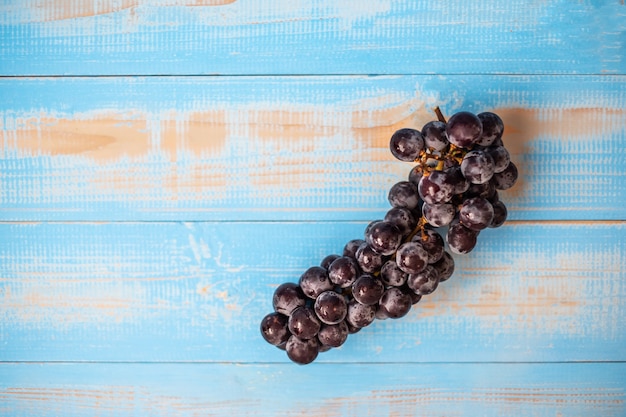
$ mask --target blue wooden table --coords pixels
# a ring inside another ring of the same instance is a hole
[[[384,0],[378,1],[211,0],[3,0],[0,6],[0,414],[8,416],[297,416],[626,416],[626,7],[621,0],[487,1]],[[422,128],[437,105],[448,115],[460,110],[497,112],[505,122],[504,141],[521,173],[517,186],[501,194],[510,212],[504,227],[482,232],[476,250],[456,258],[456,274],[402,319],[377,321],[308,366],[297,366],[260,337],[259,321],[271,308],[273,290],[362,234],[366,224],[386,213],[388,187],[406,178],[411,166],[393,159],[388,147],[390,134],[402,127]]]

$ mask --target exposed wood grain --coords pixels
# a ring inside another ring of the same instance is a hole
[[[348,240],[361,237],[366,223],[353,222],[277,223],[250,222],[184,223],[81,223],[0,224],[0,345],[0,360],[129,361],[191,360],[241,362],[286,362],[286,355],[262,341],[258,328],[261,318],[271,311],[271,294],[281,282],[295,281],[306,268],[316,264],[327,254],[340,252]],[[626,324],[626,253],[623,236],[626,231],[624,222],[513,224],[481,233],[478,247],[468,257],[457,256],[457,273],[403,319],[381,321],[351,337],[343,348],[325,354],[319,360],[336,362],[554,361],[625,360]]]
[[[382,215],[387,208],[386,193],[392,184],[405,178],[411,166],[394,160],[388,149],[389,136],[400,127],[419,127],[435,117],[431,108],[438,104],[448,115],[460,109],[475,111],[493,110],[501,114],[506,124],[505,142],[521,172],[520,184],[505,193],[511,219],[624,219],[626,192],[624,154],[626,143],[626,78],[617,76],[522,76],[470,76],[456,77],[405,76],[401,77],[250,77],[10,79],[0,80],[0,157],[3,186],[0,190],[0,217],[5,220],[287,220],[371,220]]]
[[[546,364],[372,364],[314,365],[304,368],[293,365],[217,364],[195,364],[1,364],[0,371],[5,377],[0,380],[0,412],[15,416],[78,416],[91,415],[120,417],[134,415],[179,417],[186,416],[295,416],[304,415],[316,417],[347,416],[494,416],[513,415],[536,416],[623,416],[626,411],[626,365],[594,363]]]
[[[135,0],[72,1],[10,0],[0,4],[0,75],[67,75],[310,74],[395,74],[422,73],[441,74],[462,73],[625,74],[623,41],[626,10],[618,0],[599,2],[587,0],[573,3],[565,0],[542,2],[531,0],[508,2],[489,0],[469,4],[463,0],[447,1],[388,0],[365,3],[350,1],[295,2],[291,0],[261,1],[172,0],[139,2]]]

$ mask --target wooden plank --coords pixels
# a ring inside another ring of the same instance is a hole
[[[621,1],[560,1],[538,2],[530,0],[511,2],[488,0],[469,5],[463,0],[448,1],[388,0],[367,3],[355,2],[318,1],[314,4],[277,0],[270,5],[262,1],[208,0],[136,0],[73,1],[7,0],[0,5],[0,75],[89,75],[290,74],[399,74],[416,73],[449,74],[460,73],[625,74],[623,34],[626,26],[626,9]]]
[[[263,342],[258,331],[261,318],[272,310],[271,295],[282,282],[296,281],[302,272],[329,254],[340,252],[347,241],[362,236],[365,222],[267,223],[263,222],[153,223],[46,223],[0,224],[0,359],[6,361],[190,361],[231,362],[287,362],[285,353]],[[468,257],[457,256],[457,273],[434,293],[420,302],[406,318],[380,321],[350,337],[347,344],[318,358],[320,362],[369,362],[530,361],[624,361],[626,337],[626,259],[625,222],[550,222],[536,223],[512,222],[501,228],[482,232],[477,247]]]
[[[496,364],[369,364],[317,365],[305,368],[294,365],[220,364],[75,364],[1,364],[0,371],[4,376],[0,381],[0,414],[15,416],[78,416],[91,415],[120,417],[134,415],[179,417],[186,416],[292,416],[305,414],[314,417],[347,416],[494,416],[513,415],[536,416],[623,416],[626,411],[626,363]]]
[[[388,149],[389,136],[399,127],[417,127],[434,118],[431,108],[439,104],[448,115],[460,109],[499,112],[506,123],[505,141],[523,177],[515,188],[503,193],[512,219],[590,219],[621,220],[626,218],[624,149],[626,145],[626,78],[621,76],[480,76],[318,77],[192,77],[48,78],[0,79],[0,131],[0,220],[371,220],[382,216],[387,208],[386,194],[392,183],[405,179],[411,165],[394,160]]]

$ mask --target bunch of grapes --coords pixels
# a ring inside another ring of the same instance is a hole
[[[343,345],[349,336],[368,326],[376,319],[397,319],[406,315],[415,304],[452,276],[455,266],[451,253],[466,254],[475,247],[479,233],[484,229],[502,226],[508,212],[497,191],[513,187],[519,173],[502,141],[504,127],[501,118],[494,113],[486,112],[477,115],[464,111],[453,114],[447,122],[437,107],[438,120],[428,122],[421,130],[406,128],[395,131],[390,140],[390,152],[399,160],[413,163],[407,179],[393,185],[387,195],[391,207],[382,219],[371,222],[365,229],[363,238],[347,242],[341,255],[333,254],[323,259],[319,266],[312,266],[301,275],[298,283],[288,282],[278,286],[273,295],[274,311],[263,318],[260,326],[261,334],[267,342],[284,350],[292,362],[306,364],[314,361],[320,353]]]

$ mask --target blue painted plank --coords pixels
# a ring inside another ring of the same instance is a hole
[[[469,3],[463,0],[448,1],[388,0],[366,3],[325,1],[297,3],[290,0],[260,1],[177,0],[141,2],[136,0],[72,1],[5,0],[0,5],[0,75],[63,75],[318,74],[455,74],[459,73],[624,74],[626,69],[624,54],[624,30],[626,26],[626,9],[620,0],[603,1],[589,0],[574,2],[563,0],[544,2],[528,0],[513,2],[490,0]]]
[[[311,367],[299,367],[295,365],[219,364],[0,364],[0,416],[78,416],[91,415],[119,417],[141,415],[176,417],[205,415],[270,417],[304,415],[315,417],[340,416],[514,416],[623,416],[626,412],[626,363],[497,364],[373,364],[315,365]]]
[[[48,223],[0,224],[0,361],[191,361],[228,362],[288,362],[285,353],[263,342],[258,330],[261,318],[272,310],[271,299],[274,289],[283,282],[295,282],[303,271],[329,254],[340,252],[347,241],[362,236],[365,222],[267,223],[263,222],[153,223]],[[624,361],[626,337],[626,247],[624,222],[548,222],[536,223],[513,222],[500,228],[481,232],[478,247],[466,257],[456,256],[456,273],[402,319],[379,321],[351,337],[343,347],[318,357],[320,362],[397,362],[401,363],[499,361]]]
[[[196,77],[44,78],[0,79],[0,176],[0,220],[368,220],[381,217],[389,207],[386,198],[390,185],[405,178],[411,165],[394,160],[388,149],[389,136],[399,127],[420,127],[433,118],[432,108],[438,104],[447,115],[462,109],[478,112],[490,109],[502,115],[506,125],[505,142],[521,172],[520,184],[503,194],[513,220],[626,219],[626,166],[623,162],[626,139],[626,78],[619,76],[480,76],[300,77]]]

